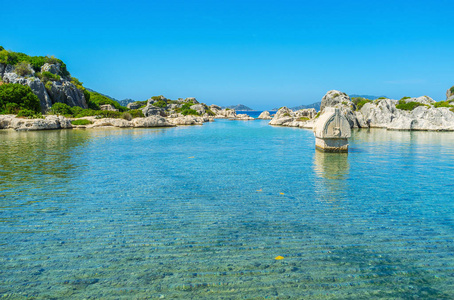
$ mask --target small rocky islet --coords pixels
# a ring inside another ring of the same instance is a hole
[[[239,114],[233,109],[201,103],[195,98],[182,98],[171,100],[161,96],[154,96],[145,101],[132,102],[125,107],[103,95],[86,89],[80,81],[71,75],[62,61],[53,57],[35,57],[6,50],[0,46],[0,129],[33,130],[82,128],[92,128],[110,126],[123,128],[164,127],[187,125],[198,125],[218,119],[241,120],[255,120],[246,114]],[[348,121],[351,128],[385,128],[391,130],[417,130],[454,131],[454,86],[446,91],[446,101],[437,102],[427,96],[413,98],[407,97],[397,100],[382,98],[371,100],[359,97],[351,98],[345,93],[335,90],[328,91],[322,99],[319,113],[313,108],[294,110],[282,106],[273,116],[266,110],[256,119],[271,120],[269,125],[306,128],[311,129],[326,106],[339,108]]]

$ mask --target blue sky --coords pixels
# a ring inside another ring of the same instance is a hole
[[[2,17],[0,44],[8,49],[34,55],[53,55],[65,61],[71,74],[83,81],[85,86],[119,99],[130,98],[140,101],[161,93],[169,98],[194,97],[205,103],[225,105],[242,103],[257,109],[268,109],[279,106],[294,106],[319,101],[328,90],[335,89],[351,94],[385,95],[394,98],[427,95],[437,100],[444,100],[446,90],[454,84],[454,6],[452,1],[249,1],[137,1],[130,3],[123,1],[1,1]]]

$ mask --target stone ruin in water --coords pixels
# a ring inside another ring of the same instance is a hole
[[[350,125],[348,121],[341,113],[339,108],[330,107],[326,107],[316,122],[313,130],[316,138],[316,149],[326,152],[348,152],[348,139],[351,135]]]

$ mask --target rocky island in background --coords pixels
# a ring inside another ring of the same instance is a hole
[[[237,120],[254,120],[246,114],[237,114],[235,110],[214,105],[209,106],[204,103],[200,103],[194,98],[182,98],[175,100],[168,99],[163,96],[154,96],[145,101],[133,102],[128,99],[123,100],[128,106],[123,106],[109,97],[84,87],[83,83],[69,73],[64,62],[54,57],[40,56],[29,56],[23,53],[8,51],[0,46],[0,129],[32,130],[80,128],[87,128],[104,126],[127,127],[161,127],[183,125],[200,125],[218,118]]]
[[[29,56],[23,53],[8,51],[0,46],[0,129],[31,130],[85,128],[108,126],[121,127],[163,127],[185,125],[198,125],[218,119],[243,120],[255,120],[246,114],[237,114],[236,110],[253,111],[248,106],[240,105],[224,108],[217,105],[207,105],[192,97],[172,100],[162,96],[154,96],[144,101],[122,100],[123,105],[107,96],[84,87],[82,82],[71,76],[64,62],[54,57],[42,56]],[[273,117],[268,111],[263,111],[257,119],[270,120],[270,125],[308,128],[313,128],[315,122],[326,107],[338,107],[348,120],[351,128],[384,128],[392,130],[421,130],[450,131],[454,130],[454,86],[446,91],[446,100],[438,102],[427,96],[414,98],[410,97],[395,100],[383,97],[373,100],[362,97],[350,97],[345,93],[334,90],[328,92],[321,101],[302,109],[280,108]]]

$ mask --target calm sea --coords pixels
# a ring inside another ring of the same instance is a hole
[[[218,121],[199,126],[158,129],[107,129],[28,132],[0,131],[0,294],[7,299],[140,299],[162,298],[202,299],[454,299],[454,134],[373,130],[354,131],[349,154],[325,154],[315,151],[313,133],[309,130],[268,126],[268,121]]]
[[[237,114],[246,114],[252,117],[256,118],[264,111],[237,111]],[[276,111],[269,111],[271,115],[276,113]]]

